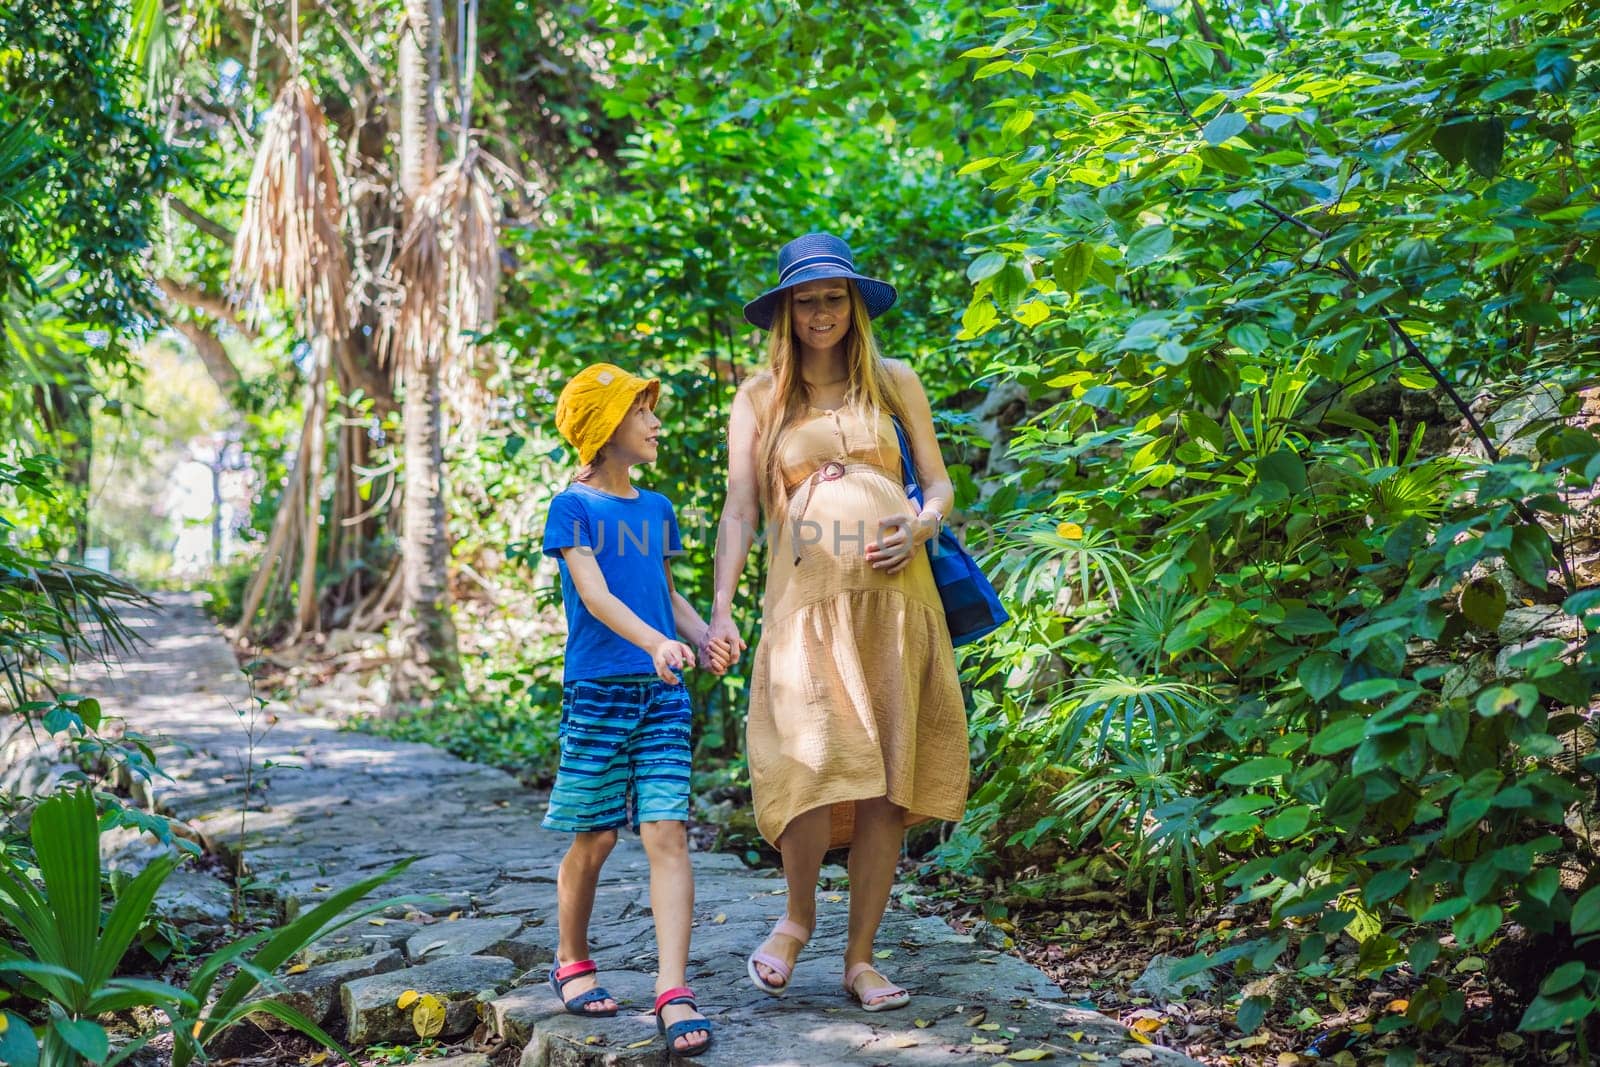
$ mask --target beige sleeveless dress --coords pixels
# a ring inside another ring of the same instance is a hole
[[[768,523],[770,558],[762,630],[754,661],[747,724],[747,750],[758,829],[774,845],[794,817],[820,806],[831,806],[830,848],[852,840],[854,801],[882,796],[905,808],[907,825],[932,818],[955,820],[962,816],[967,793],[969,758],[967,723],[950,638],[926,553],[920,550],[897,576],[874,570],[865,558],[865,546],[877,539],[880,520],[908,511],[894,426],[886,413],[873,426],[865,416],[849,408],[831,412],[810,408],[786,436],[779,455],[789,499],[786,515]]]

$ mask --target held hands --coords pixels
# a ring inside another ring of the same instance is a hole
[[[930,516],[900,514],[884,519],[880,524],[880,540],[867,546],[865,555],[872,567],[892,575],[900,572],[908,565],[918,549],[938,534],[941,523],[936,517]]]
[[[675,672],[694,665],[695,659],[694,651],[686,644],[678,640],[668,639],[662,641],[655,649],[652,655],[654,669],[661,680],[670,685],[681,684],[681,679]]]
[[[720,676],[725,674],[738,660],[743,650],[747,647],[730,617],[713,618],[701,645],[701,666]]]

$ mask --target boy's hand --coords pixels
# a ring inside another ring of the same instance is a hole
[[[694,665],[695,655],[692,649],[681,641],[669,639],[660,643],[656,648],[652,657],[657,676],[668,684],[681,684],[681,680],[675,672]]]

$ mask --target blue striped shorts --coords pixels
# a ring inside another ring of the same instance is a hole
[[[687,821],[689,804],[692,712],[685,686],[653,681],[600,680],[568,682],[563,688],[559,765],[543,825],[547,829],[570,832],[601,831],[653,821]]]

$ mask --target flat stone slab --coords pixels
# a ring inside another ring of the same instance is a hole
[[[523,928],[522,920],[514,918],[492,918],[488,919],[470,919],[432,924],[421,928],[406,941],[407,959],[414,963],[442,957],[476,955],[487,951],[491,946],[514,937]]]
[[[905,1010],[866,1014],[840,989],[848,884],[843,868],[827,867],[819,894],[819,923],[785,998],[770,998],[745,977],[745,960],[785,911],[785,885],[778,872],[747,870],[737,856],[695,854],[696,904],[688,979],[718,1031],[712,1050],[694,1060],[666,1057],[652,1014],[657,959],[646,856],[635,837],[625,833],[606,864],[594,911],[589,950],[622,1011],[612,1019],[566,1015],[546,981],[556,938],[556,869],[571,839],[539,828],[544,799],[499,770],[466,763],[429,746],[349,732],[333,721],[279,706],[261,710],[227,643],[187,596],[163,596],[160,612],[130,610],[126,620],[145,643],[121,669],[85,668],[73,685],[154,741],[165,778],[151,786],[157,803],[234,861],[291,916],[406,857],[417,857],[410,869],[374,894],[386,917],[357,920],[311,945],[295,961],[310,969],[281,979],[306,1012],[335,1025],[341,1012],[350,1044],[417,1041],[410,1014],[395,1003],[408,988],[446,1002],[445,1038],[458,1037],[483,1022],[520,1052],[523,1067],[664,1063],[758,1067],[1002,1063],[1014,1050],[1045,1049],[1055,1064],[1194,1064],[1174,1051],[1140,1045],[1115,1021],[1070,1004],[1045,975],[1016,957],[956,933],[940,920],[891,907],[880,931],[881,969],[914,993]],[[429,1062],[437,1067],[491,1067],[486,1056],[467,1055]]]
[[[445,1002],[446,1016],[441,1038],[457,1037],[476,1026],[478,997],[483,992],[491,995],[510,982],[517,972],[514,963],[499,957],[455,956],[349,982],[342,986],[341,997],[346,1023],[346,1038],[351,1045],[363,1045],[381,1041],[412,1041],[418,1037],[412,1022],[412,1006],[402,1011],[397,1003],[402,994],[411,989],[420,994],[430,994]]]
[[[327,963],[279,978],[285,989],[265,998],[285,1004],[320,1025],[327,1023],[340,1003],[340,991],[346,984],[355,980],[394,971],[404,966],[403,954],[393,948],[379,953]],[[287,1024],[269,1016],[256,1016],[254,1021],[265,1030],[287,1030]]]

